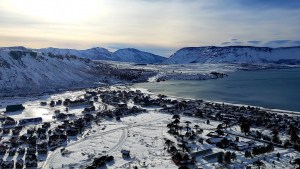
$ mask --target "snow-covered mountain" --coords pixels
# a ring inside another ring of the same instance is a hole
[[[198,63],[281,63],[296,64],[300,64],[300,47],[271,48],[267,47],[238,46],[219,47],[211,46],[205,47],[189,47],[183,48],[179,50],[163,63],[168,64],[177,64]]]
[[[95,86],[99,82],[103,81],[103,76],[94,76],[99,74],[95,69],[96,66],[91,60],[73,56],[52,55],[44,54],[21,47],[12,47],[10,48],[0,48],[0,95],[4,95],[6,94],[10,95],[22,93],[39,93],[44,91],[48,91],[68,89],[79,87]]]
[[[78,88],[96,87],[103,83],[108,84],[123,83],[141,81],[146,81],[151,76],[156,75],[156,72],[149,70],[145,70],[126,68],[117,68],[113,65],[80,57],[73,55],[75,53],[70,53],[66,55],[61,54],[45,53],[23,47],[0,47],[0,97],[7,95],[11,96],[19,94],[38,94],[44,92],[63,90],[68,90]]]
[[[79,57],[86,58],[93,60],[111,60],[112,58],[112,52],[111,52],[104,48],[101,48],[97,47],[85,50],[68,49],[54,48],[51,47],[49,48],[35,49],[35,50],[46,54],[51,53],[57,55],[74,55]]]
[[[79,57],[86,58],[94,60],[100,60],[117,61],[124,62],[143,63],[147,64],[156,63],[160,63],[167,59],[166,58],[146,52],[140,51],[139,50],[130,48],[117,50],[117,51],[113,53],[104,48],[95,47],[97,48],[93,48],[85,50],[65,49],[55,48],[51,48],[35,49],[35,50],[46,54],[50,53],[58,55],[74,55]]]
[[[113,54],[114,61],[128,62],[139,63],[145,63],[145,64],[149,63],[151,64],[156,63],[160,63],[166,60],[167,58],[161,56],[155,55],[151,53],[140,51],[136,49],[130,48],[125,48],[127,49],[122,49],[118,50],[115,52]]]

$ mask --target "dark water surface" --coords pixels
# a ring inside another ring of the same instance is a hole
[[[300,111],[300,67],[295,69],[278,69],[254,71],[239,71],[230,73],[227,78],[222,79],[199,81],[171,81],[156,83],[140,83],[133,86],[135,87],[149,89],[151,92],[165,94],[179,97],[199,99],[232,103],[239,104],[244,104],[269,108],[284,109],[282,110]]]

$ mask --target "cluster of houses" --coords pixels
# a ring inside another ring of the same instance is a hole
[[[175,101],[162,105],[163,109],[162,112],[170,113],[175,114],[183,114],[187,116],[191,116],[201,118],[209,119],[219,121],[224,123],[219,128],[222,129],[242,123],[240,121],[246,119],[249,124],[253,127],[260,127],[271,131],[275,129],[287,135],[290,127],[291,126],[298,128],[300,127],[300,115],[293,115],[268,111],[262,109],[257,107],[243,106],[239,106],[216,103],[205,102],[201,100],[184,100],[182,101]],[[261,138],[265,140],[271,140],[266,136]]]
[[[228,134],[226,134],[221,130],[215,130],[217,131],[213,131],[207,134],[210,138],[209,138],[205,141],[210,144],[216,144],[216,146],[223,149],[228,148],[239,151],[243,151],[247,149],[255,147],[255,141],[240,141],[239,137],[236,137],[234,138]]]
[[[65,112],[68,112],[69,108],[76,106],[80,106],[84,108],[82,116],[76,116],[73,114],[64,113],[59,109],[54,110],[54,117],[60,122],[51,127],[52,123],[42,121],[42,117],[21,119],[18,121],[10,117],[3,115],[0,116],[0,121],[2,125],[1,135],[9,140],[1,140],[0,145],[0,155],[12,157],[16,155],[18,160],[6,160],[0,159],[0,166],[3,168],[12,168],[37,167],[38,161],[40,159],[47,159],[39,157],[47,156],[48,152],[68,144],[69,139],[75,138],[84,132],[87,127],[90,127],[93,121],[105,117],[116,117],[117,121],[123,116],[135,113],[145,112],[145,109],[134,106],[129,107],[127,104],[128,101],[133,100],[141,105],[150,105],[151,100],[149,96],[145,96],[141,91],[125,91],[121,90],[103,91],[86,91],[82,98],[79,98],[75,100],[68,99],[46,102],[40,102],[41,107],[49,105],[50,107],[65,106]],[[98,167],[113,160],[113,156],[95,158],[93,164],[89,167]],[[101,98],[103,102],[114,107],[113,109],[107,110],[97,110],[94,103],[99,101]],[[7,112],[20,111],[24,110],[24,105],[13,105],[11,106],[7,106]],[[122,154],[129,155],[129,151]],[[34,124],[34,128],[30,126]]]
[[[158,95],[154,96],[143,93],[139,90],[134,91],[120,90],[99,90],[88,91],[80,98],[74,100],[68,99],[53,101],[49,102],[49,107],[64,106],[67,113],[71,107],[80,106],[84,109],[79,117],[73,114],[63,113],[59,110],[54,111],[54,117],[60,122],[51,127],[52,123],[43,122],[42,118],[34,118],[22,119],[18,121],[5,115],[0,115],[0,121],[2,125],[1,135],[9,138],[9,140],[1,140],[0,145],[0,155],[18,156],[17,161],[0,159],[0,166],[3,168],[12,168],[13,165],[17,168],[30,167],[37,167],[38,160],[40,156],[47,156],[48,152],[68,144],[68,140],[82,134],[87,128],[91,126],[92,122],[102,118],[115,118],[119,121],[123,116],[141,113],[147,111],[142,107],[147,107],[152,106],[162,108],[161,112],[170,113],[176,115],[181,114],[198,118],[203,118],[207,119],[207,124],[211,120],[222,122],[217,129],[213,130],[207,134],[208,139],[198,138],[196,136],[199,130],[194,131],[188,128],[189,124],[187,122],[187,131],[185,135],[186,139],[182,137],[177,137],[182,143],[177,145],[166,143],[168,146],[168,151],[172,156],[174,163],[181,166],[195,164],[197,156],[201,156],[206,160],[215,159],[224,152],[215,152],[210,148],[194,152],[190,151],[188,146],[189,140],[193,140],[197,138],[202,145],[205,140],[207,143],[223,149],[228,148],[238,151],[243,151],[256,146],[254,141],[240,141],[239,137],[234,138],[221,130],[234,125],[239,124],[241,119],[246,119],[253,125],[270,129],[277,127],[279,131],[287,131],[290,124],[300,128],[300,120],[299,116],[294,116],[278,113],[268,112],[255,107],[248,107],[206,102],[199,100],[180,100],[170,99],[163,95]],[[88,166],[88,168],[95,168],[100,167],[113,160],[113,156],[105,156],[94,159],[93,165]],[[6,107],[6,112],[22,111],[26,108],[22,105],[12,105]],[[103,103],[114,108],[111,109],[97,110],[95,104],[101,99]],[[178,134],[174,126],[170,126],[170,134]],[[41,124],[36,127],[28,128],[24,128],[30,124]],[[122,154],[126,156],[130,155],[130,151],[123,151]],[[41,102],[40,106],[48,106],[47,102]],[[27,129],[26,133],[21,134],[23,129]],[[131,102],[135,104],[127,104]],[[176,123],[172,124],[176,126]]]
[[[266,136],[257,131],[255,132],[250,132],[245,136],[250,139],[248,141],[240,140],[240,137],[229,134],[224,129],[237,125],[241,125],[242,122],[246,120],[253,127],[259,127],[271,131],[275,129],[283,134],[288,135],[289,126],[296,128],[300,128],[300,116],[291,114],[286,114],[282,112],[270,112],[260,108],[247,106],[249,107],[206,102],[199,100],[171,100],[158,98],[156,101],[162,106],[162,112],[173,114],[175,117],[181,114],[192,117],[206,119],[208,125],[210,120],[221,122],[218,126],[206,135],[206,142],[214,147],[217,147],[221,149],[230,149],[234,151],[244,151],[253,150],[260,146],[256,144],[262,137],[261,142],[271,145],[276,144],[273,140],[264,138],[271,136]],[[204,140],[203,137],[196,137],[197,129],[195,131],[191,130],[190,123],[185,127],[181,125],[181,130],[185,128],[187,129],[186,133],[181,135],[178,131],[178,121],[174,120],[172,123],[168,124],[170,134],[174,135],[181,144],[175,145],[176,144],[168,145],[169,151],[175,164],[180,166],[193,165],[197,156],[201,156],[202,159],[207,160],[216,159],[220,156],[224,155],[223,151],[217,152],[213,152],[211,148],[206,149],[199,151],[193,152],[189,146],[191,142],[195,142],[195,138],[202,144]],[[260,134],[259,138],[254,135]],[[275,145],[281,146],[281,143]],[[296,149],[294,145],[295,151]]]
[[[84,117],[73,120],[65,120],[57,126],[50,128],[51,123],[45,122],[38,127],[27,128],[27,133],[21,134],[22,128],[24,131],[24,126],[17,126],[9,128],[5,128],[1,129],[1,135],[5,136],[9,140],[1,140],[0,145],[0,155],[4,156],[7,155],[12,157],[17,155],[18,161],[4,161],[0,159],[0,165],[3,168],[14,168],[10,166],[14,166],[17,168],[23,168],[23,166],[30,167],[37,167],[38,157],[41,156],[47,156],[49,150],[54,150],[57,148],[67,144],[69,138],[76,137],[85,130],[88,125],[90,125],[95,116],[91,115],[85,115]],[[20,124],[22,124],[26,122],[21,121]],[[25,154],[25,160],[22,158]]]

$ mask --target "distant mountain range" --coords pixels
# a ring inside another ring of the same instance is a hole
[[[201,63],[251,63],[255,64],[266,63],[273,63],[278,64],[282,63],[289,64],[300,64],[300,47],[294,47],[274,48],[264,47],[242,46],[232,46],[224,47],[208,46],[203,47],[186,47],[179,50],[168,58],[137,50],[138,49],[129,48],[117,50],[116,52],[111,52],[104,48],[93,48],[85,50],[66,49],[52,48],[36,49],[37,51],[45,53],[50,53],[62,55],[73,55],[94,60],[104,60],[126,62],[138,63],[147,64],[157,64],[161,63],[166,64],[178,64]]]
[[[293,47],[275,48],[263,47],[241,46],[234,46],[222,47],[209,46],[205,47],[189,47],[183,48],[179,50],[169,58],[162,63],[169,64],[178,64],[201,63],[251,63],[255,64],[260,63],[273,63],[278,64],[282,63],[291,64],[300,64],[300,47]]]
[[[247,63],[256,64],[267,63],[282,64],[280,63],[289,64],[300,64],[300,47],[290,47],[274,48],[264,47],[242,46],[230,46],[224,47],[208,46],[203,47],[186,47],[179,50],[168,58],[167,58],[150,53],[131,48],[120,49],[114,52],[111,52],[105,48],[101,48],[97,47],[89,49],[84,50],[68,49],[52,48],[32,49],[31,50],[45,54],[49,54],[65,56],[75,56],[88,59],[95,60],[117,61],[122,62],[128,62],[142,64],[175,64],[206,63]],[[10,49],[27,49],[24,47],[10,47]]]
[[[113,61],[126,62],[130,62],[142,64],[152,64],[161,63],[167,59],[167,58],[150,53],[131,48],[127,48],[118,50],[115,52],[111,52],[104,48],[103,48],[95,47],[97,48],[93,48],[85,50],[66,49],[52,48],[34,49],[37,51],[44,53],[50,53],[58,55],[74,55],[79,57],[86,58],[93,60],[104,60]]]
[[[150,53],[144,52],[134,49],[122,49],[113,53],[103,48],[95,48],[83,50],[48,48],[44,49],[30,49],[23,47],[0,47],[0,96],[8,94],[29,93],[40,93],[46,91],[52,91],[84,87],[98,86],[101,83],[116,83],[122,81],[130,81],[132,78],[142,80],[146,80],[149,76],[153,76],[158,72],[145,71],[141,71],[137,69],[123,68],[116,67],[103,62],[95,62],[91,60],[109,60],[126,62],[141,63],[187,64],[194,63],[273,63],[278,64],[282,63],[293,64],[300,64],[300,47],[278,48],[250,47],[246,46],[216,47],[211,46],[209,47],[202,47],[182,48],[174,54],[168,59]]]

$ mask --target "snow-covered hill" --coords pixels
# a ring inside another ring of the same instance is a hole
[[[73,56],[51,55],[39,53],[23,47],[13,47],[11,48],[0,48],[0,95],[12,95],[22,93],[39,93],[44,91],[48,91],[68,89],[79,87],[83,87],[94,86],[103,80],[103,76],[95,76],[96,72],[94,69],[97,66],[90,60]]]
[[[93,48],[85,50],[68,49],[54,48],[49,48],[35,49],[35,50],[46,54],[50,53],[58,55],[74,55],[79,57],[86,58],[93,60],[111,60],[112,58],[112,53],[106,49],[104,48],[95,47],[97,48]]]
[[[166,60],[166,59],[167,58],[156,55],[155,55],[151,53],[140,51],[136,49],[130,48],[125,48],[127,49],[123,49],[117,50],[117,51],[113,53],[113,59],[114,57],[115,61],[126,62],[141,63],[145,63],[145,64],[149,63],[151,64],[156,63],[160,63]]]
[[[30,94],[38,94],[44,92],[63,90],[68,90],[76,88],[82,88],[99,86],[102,83],[111,84],[127,82],[145,81],[150,77],[156,75],[156,72],[150,70],[146,70],[122,68],[118,68],[109,64],[84,58],[69,54],[73,54],[74,50],[67,55],[48,53],[42,53],[35,50],[24,48],[26,47],[5,47],[0,49],[0,97],[5,95]]]
[[[176,64],[199,63],[279,63],[296,64],[300,64],[300,47],[273,48],[263,47],[239,46],[218,47],[212,46],[208,46],[206,47],[189,47],[180,49],[167,60],[163,63],[170,64]]]
[[[79,57],[86,58],[94,60],[101,60],[116,61],[125,62],[142,63],[146,64],[155,63],[159,63],[163,62],[166,58],[146,52],[140,51],[139,50],[130,48],[117,50],[117,51],[113,53],[104,48],[95,47],[97,48],[93,48],[85,50],[65,49],[56,48],[52,48],[34,49],[37,51],[48,54],[49,53],[61,55],[74,55]]]

